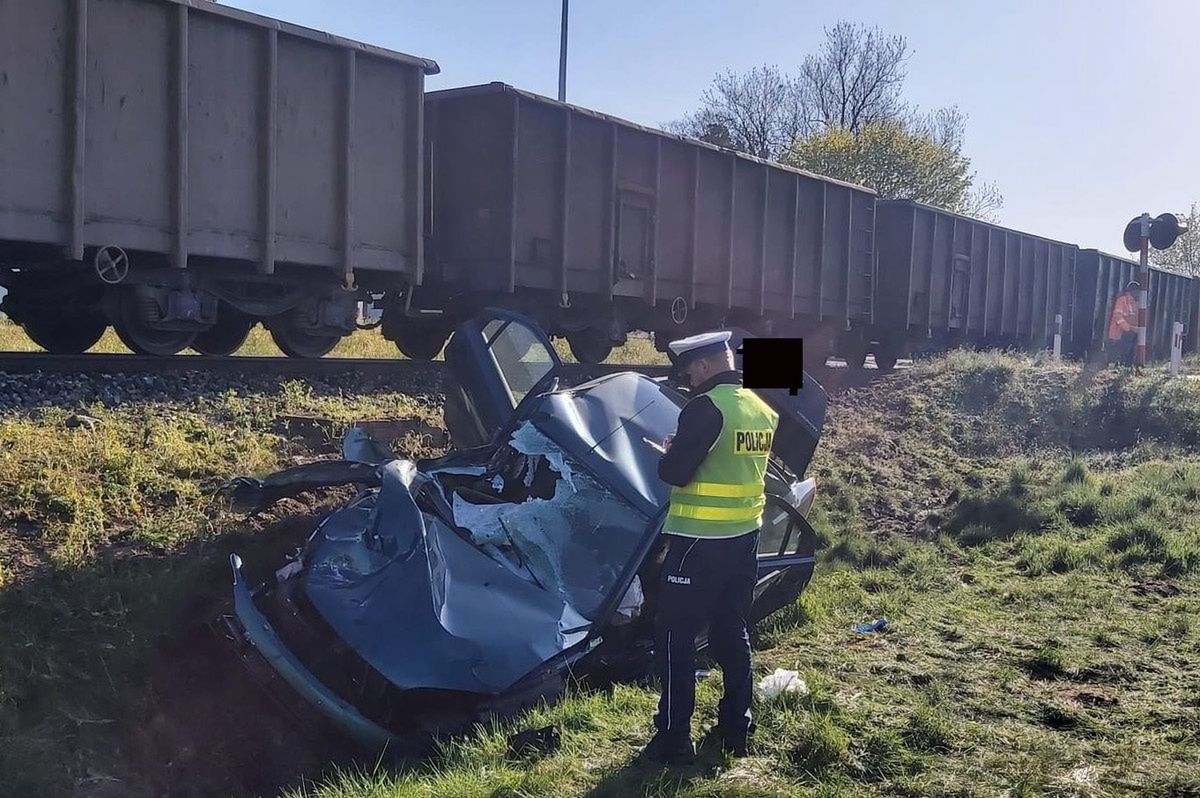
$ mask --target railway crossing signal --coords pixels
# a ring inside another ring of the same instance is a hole
[[[1163,213],[1153,219],[1147,212],[1129,222],[1124,231],[1123,240],[1128,251],[1140,251],[1137,342],[1135,364],[1139,367],[1146,365],[1149,271],[1149,248],[1152,244],[1156,250],[1164,250],[1170,248],[1180,236],[1188,231],[1187,223],[1183,218],[1171,213]]]

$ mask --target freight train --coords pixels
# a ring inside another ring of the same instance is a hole
[[[871,353],[882,369],[903,355],[957,346],[1044,347],[1057,331],[1068,353],[1087,357],[1099,349],[1107,306],[1134,266],[1128,261],[913,203],[880,201],[871,191],[496,84],[425,93],[424,80],[438,64],[210,3],[181,0],[6,0],[0,7],[0,285],[7,289],[2,308],[40,346],[56,354],[85,351],[111,326],[131,350],[164,356],[190,348],[215,356],[232,353],[259,322],[290,357],[320,357],[360,325],[359,303],[380,306],[382,333],[411,358],[435,358],[456,323],[486,305],[505,305],[533,316],[586,363],[601,360],[633,330],[654,332],[657,342],[724,324],[761,334],[805,337],[807,360],[838,353],[860,366]],[[1171,321],[1187,323],[1193,349],[1197,292],[1191,278],[1156,271],[1151,278],[1152,356],[1165,357]]]

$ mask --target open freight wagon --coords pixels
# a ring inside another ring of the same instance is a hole
[[[879,366],[889,369],[902,354],[941,351],[963,345],[1005,348],[1042,348],[1052,342],[1061,315],[1064,340],[1073,332],[1076,313],[1090,314],[1091,308],[1077,308],[1074,297],[1078,251],[1077,246],[1020,232],[909,200],[877,202],[877,294],[874,326],[848,333],[840,348],[852,364],[859,363],[872,351]]]
[[[1110,312],[1115,298],[1131,280],[1137,280],[1140,268],[1134,261],[1092,249],[1080,251],[1075,293],[1078,308],[1071,337],[1071,353],[1080,358],[1098,359],[1104,349]],[[1196,350],[1196,281],[1188,276],[1152,268],[1148,287],[1147,356],[1149,360],[1169,360],[1171,353],[1174,322],[1184,324],[1183,352]]]
[[[430,160],[429,243],[425,280],[407,301],[408,314],[385,317],[385,333],[413,356],[434,356],[455,321],[492,302],[530,314],[554,334],[565,335],[581,361],[599,361],[632,330],[653,331],[660,346],[672,338],[730,323],[760,334],[805,336],[807,355],[822,361],[836,334],[848,326],[872,323],[874,194],[870,191],[645,127],[495,83],[427,94],[426,129]]]
[[[838,347],[852,365],[860,364],[870,351],[882,368],[890,368],[901,354],[943,351],[959,346],[1033,350],[1052,347],[1055,334],[1060,334],[1063,353],[1080,358],[1097,358],[1102,353],[1109,312],[1114,298],[1137,273],[1138,265],[1132,261],[1006,228],[911,201],[898,200],[877,202],[877,289],[874,326],[847,332]],[[1194,281],[1187,276],[1151,269],[1148,356],[1156,361],[1169,358],[1174,321],[1185,323],[1184,351],[1196,349]]]
[[[425,74],[438,71],[435,62],[396,53],[198,0],[2,0],[0,14],[0,283],[8,289],[3,308],[36,342],[52,352],[79,352],[93,345],[110,323],[134,351],[168,355],[188,347],[223,355],[239,345],[254,322],[262,320],[288,355],[319,356],[355,328],[356,305],[366,292],[419,281],[423,262],[423,91]]]

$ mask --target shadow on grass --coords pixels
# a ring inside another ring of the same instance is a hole
[[[711,746],[701,746],[695,762],[686,766],[669,766],[643,760],[636,755],[620,766],[606,773],[596,785],[585,794],[585,798],[623,798],[634,795],[669,795],[686,792],[690,785],[712,778],[725,764],[725,755]]]
[[[0,590],[0,796],[190,796],[275,794],[278,790],[323,773],[334,763],[326,749],[297,732],[241,670],[230,651],[205,624],[220,611],[229,589],[228,553],[236,549],[255,573],[262,573],[285,550],[301,543],[323,513],[310,510],[278,521],[254,533],[234,530],[166,555],[128,549],[99,552],[88,566],[67,569],[43,562],[27,577]]]

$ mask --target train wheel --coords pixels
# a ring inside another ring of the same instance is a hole
[[[197,335],[194,331],[161,330],[154,327],[146,320],[143,304],[133,292],[122,294],[117,303],[113,326],[122,343],[134,353],[158,356],[172,356],[191,346]]]
[[[255,323],[253,318],[241,313],[230,306],[223,305],[220,309],[217,323],[209,329],[197,335],[192,345],[193,349],[202,354],[213,356],[227,356],[232,354],[243,345]]]
[[[107,322],[102,315],[91,311],[84,311],[77,314],[69,311],[64,313],[60,308],[61,316],[41,316],[22,325],[28,337],[45,350],[53,354],[79,354],[85,352],[98,342],[107,328]]]
[[[608,358],[613,349],[613,345],[606,335],[596,330],[589,329],[568,333],[567,338],[572,355],[580,362],[586,364],[599,364]]]
[[[412,322],[406,322],[392,330],[394,342],[401,353],[411,360],[431,361],[440,354],[449,336],[449,332],[442,326]]]
[[[330,352],[340,341],[343,336],[316,333],[302,327],[297,323],[294,311],[275,318],[268,326],[273,341],[285,355],[295,358],[313,359],[322,357]]]
[[[856,370],[863,370],[868,352],[862,344],[856,344],[845,348],[845,360],[849,368]]]
[[[874,356],[878,371],[884,373],[888,373],[894,370],[898,357],[893,353],[876,351]]]

